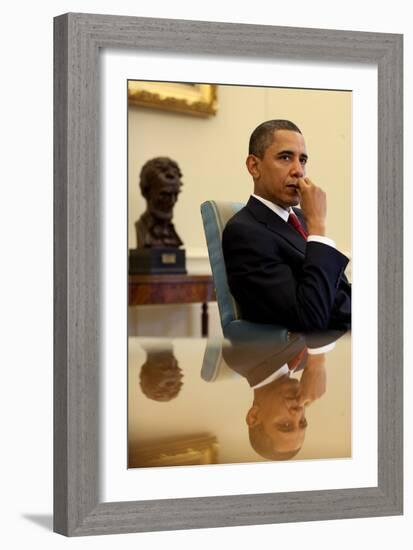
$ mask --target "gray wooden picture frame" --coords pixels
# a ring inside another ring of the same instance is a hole
[[[68,536],[215,527],[344,518],[399,515],[403,510],[402,316],[402,36],[393,34],[280,27],[82,14],[65,14],[54,19],[54,115],[55,144],[54,149],[54,531]],[[348,489],[124,502],[101,502],[99,494],[99,454],[100,298],[99,275],[100,251],[99,110],[99,51],[106,47],[163,52],[172,51],[238,57],[300,59],[373,64],[378,68],[378,449],[378,487]]]

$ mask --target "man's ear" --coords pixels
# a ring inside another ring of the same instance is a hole
[[[254,179],[258,179],[260,175],[259,165],[260,159],[254,155],[250,154],[247,158],[246,160],[246,164],[248,171],[250,174]]]
[[[261,422],[259,416],[259,411],[260,409],[258,405],[254,404],[248,411],[247,413],[246,420],[247,425],[251,428],[255,427],[256,426]]]

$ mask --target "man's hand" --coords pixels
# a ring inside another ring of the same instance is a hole
[[[326,195],[323,190],[312,183],[310,179],[306,177],[297,179],[298,191],[300,198],[300,204],[302,213],[306,221],[309,235],[316,235],[325,236],[327,209]]]
[[[302,406],[306,406],[318,399],[326,392],[326,379],[325,358],[325,354],[320,354],[318,355],[308,355],[307,364],[303,371],[297,396],[298,403]]]

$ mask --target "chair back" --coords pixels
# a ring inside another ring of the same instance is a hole
[[[211,268],[215,289],[219,311],[221,324],[223,331],[231,322],[241,318],[240,309],[230,291],[228,284],[226,270],[222,248],[222,234],[225,226],[229,219],[243,207],[244,203],[217,201],[210,200],[205,202],[201,206],[201,212]]]

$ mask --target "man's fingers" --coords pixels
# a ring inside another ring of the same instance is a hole
[[[303,191],[307,185],[302,177],[297,180],[298,189],[299,191]]]
[[[301,191],[313,185],[313,184],[309,178],[307,177],[303,178],[298,178],[297,180],[297,184],[300,191],[301,189]]]
[[[304,394],[300,394],[302,395],[297,396],[297,400],[298,406],[302,407],[306,407],[307,406],[311,403],[311,399],[306,395]]]

